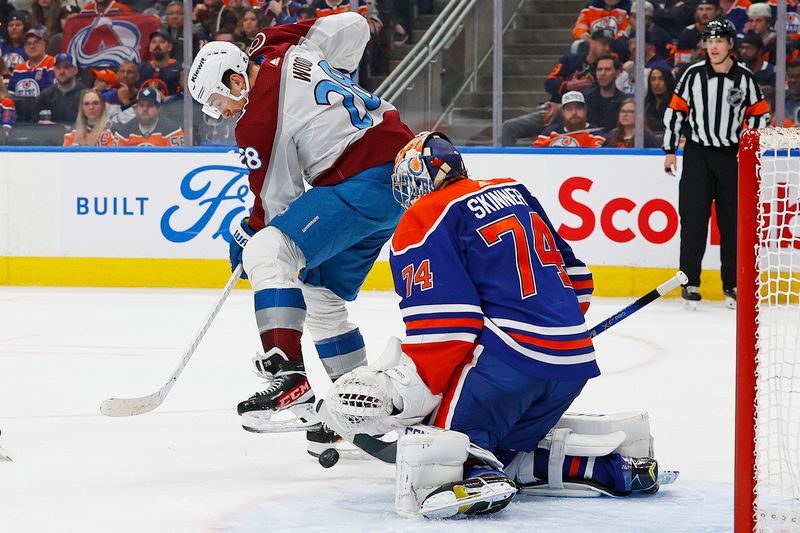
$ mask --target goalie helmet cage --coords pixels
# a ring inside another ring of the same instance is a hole
[[[759,531],[767,532],[800,531],[800,129],[769,128],[744,132],[739,151],[739,201],[737,283],[738,291],[737,324],[735,489],[734,520],[736,533]]]

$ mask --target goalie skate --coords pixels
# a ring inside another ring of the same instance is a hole
[[[517,491],[514,482],[506,476],[497,474],[485,474],[459,481],[448,483],[435,490],[426,498],[417,514],[430,519],[438,519],[460,517],[478,514],[490,514],[500,511],[508,505]]]

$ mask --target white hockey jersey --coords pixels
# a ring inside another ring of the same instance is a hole
[[[262,229],[272,217],[280,213],[304,191],[304,182],[312,186],[334,185],[368,168],[393,161],[396,154],[413,136],[393,106],[355,84],[347,73],[356,70],[369,38],[369,30],[366,20],[356,13],[345,13],[309,21],[264,29],[255,38],[249,51],[251,59],[262,66],[249,95],[249,100],[236,126],[236,139],[242,161],[250,170],[250,186],[256,198],[249,224],[256,230]]]

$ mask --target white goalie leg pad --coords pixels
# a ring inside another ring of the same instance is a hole
[[[297,245],[286,235],[278,229],[272,226],[268,226],[252,236],[244,248],[242,258],[244,268],[248,275],[254,291],[270,288],[298,288],[300,284],[297,278],[298,273],[306,264],[305,256]]]
[[[463,466],[468,457],[469,440],[466,435],[453,431],[443,431],[433,433],[401,435],[397,444],[395,509],[398,514],[405,517],[416,516],[421,509],[422,503],[429,494],[446,483],[460,481],[463,477]]]
[[[611,414],[589,414],[565,413],[554,428],[567,428],[578,434],[589,435],[605,435],[620,431],[625,432],[625,440],[611,452],[630,457],[654,457],[654,442],[650,432],[649,415],[646,411],[627,411]]]

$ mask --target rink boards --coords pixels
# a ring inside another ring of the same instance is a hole
[[[247,188],[247,174],[235,152],[225,148],[143,149],[0,149],[0,285],[171,287],[221,287],[226,277],[229,228],[245,215],[253,200]],[[597,295],[628,296],[642,294],[674,273],[678,263],[679,223],[677,207],[678,179],[664,174],[661,150],[504,149],[464,148],[464,157],[472,178],[512,177],[524,183],[541,201],[558,232],[573,245],[577,256],[593,267]],[[704,263],[704,297],[721,297],[719,278],[719,236],[713,223]],[[365,283],[365,289],[391,290],[386,249]]]

